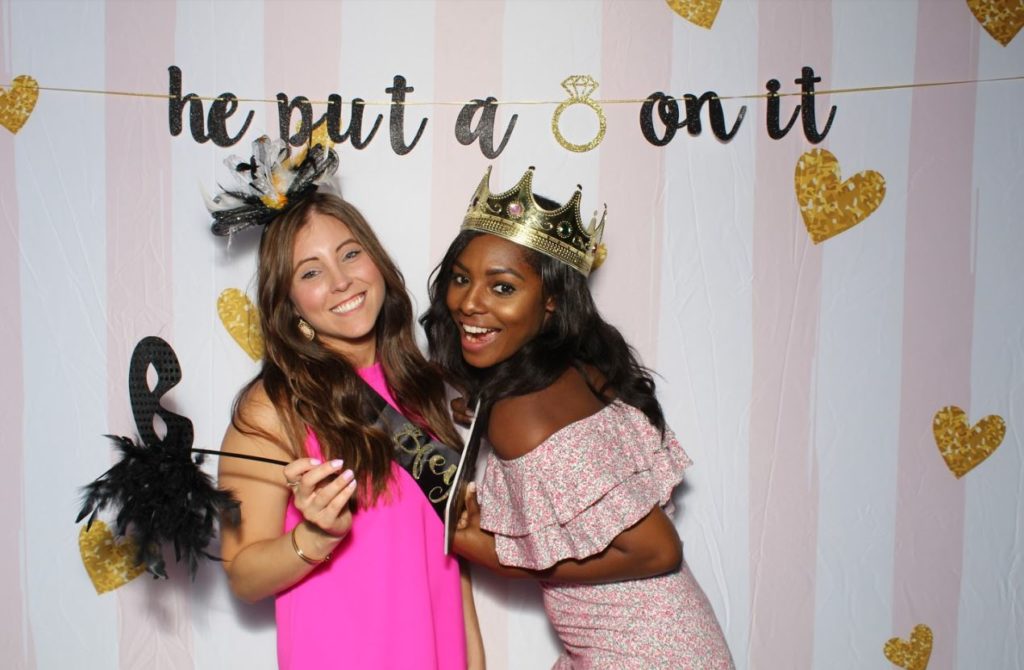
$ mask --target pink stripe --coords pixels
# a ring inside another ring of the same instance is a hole
[[[503,63],[503,26],[505,3],[501,0],[493,2],[438,2],[436,6],[434,70],[434,100],[467,100],[492,96],[502,99]],[[427,131],[433,139],[433,152],[430,259],[431,269],[439,261],[457,233],[470,199],[487,166],[495,162],[484,157],[476,144],[465,147],[455,141],[452,134],[460,106],[435,106],[431,111]],[[496,169],[491,181],[494,188],[506,188],[511,185]],[[495,129],[505,129],[510,112],[500,111],[495,124]]]
[[[907,208],[901,418],[898,464],[898,495],[895,525],[896,544],[893,589],[893,635],[908,637],[913,626],[924,622],[933,629],[934,643],[929,669],[936,670],[954,668],[956,661],[957,624],[963,549],[965,486],[948,471],[938,453],[931,430],[934,413],[941,407],[955,403],[970,414],[985,414],[982,407],[973,412],[970,403],[971,352],[974,279],[971,264],[973,148],[976,86],[917,89],[913,92],[909,173],[913,176],[909,187]],[[977,24],[964,5],[957,3],[919,3],[915,82],[976,78],[979,34]]]
[[[753,253],[753,393],[750,424],[750,523],[751,619],[749,659],[751,668],[808,668],[812,666],[818,510],[818,464],[811,438],[813,365],[816,358],[822,270],[821,249],[812,245],[801,220],[794,192],[793,171],[801,153],[812,148],[804,138],[799,120],[782,140],[771,140],[765,130],[766,105],[758,104],[757,125],[746,130],[758,132],[756,151],[755,211]],[[787,3],[777,3],[759,14],[759,80],[779,79],[783,91],[792,91],[803,66],[811,66],[827,82],[832,60],[831,3]],[[831,103],[827,97],[816,98],[820,130]],[[789,97],[781,105],[783,125],[797,103]]]
[[[0,405],[0,424],[6,428],[0,434],[0,451],[4,456],[5,469],[14,474],[0,489],[0,507],[3,517],[0,527],[0,545],[7,549],[0,553],[0,599],[10,613],[0,633],[0,648],[5,649],[5,662],[15,667],[35,668],[36,662],[23,585],[26,579],[22,569],[25,555],[24,539],[23,434],[24,416],[20,289],[20,217],[15,170],[15,138],[5,128],[0,133],[0,250],[0,345],[0,395],[4,400]],[[0,83],[5,85],[20,73],[12,72],[3,58],[10,46],[0,41]],[[4,21],[10,11],[0,12],[0,36],[9,37],[13,30]]]
[[[434,100],[466,100],[491,96],[503,99],[503,44],[505,4],[503,0],[489,2],[437,2],[435,19]],[[452,133],[460,108],[456,106],[436,106],[431,109],[427,132],[433,141],[429,260],[431,272],[456,235],[471,197],[487,166],[496,163],[483,156],[476,144],[466,147],[454,141]],[[484,640],[489,665],[499,670],[506,667],[510,657],[508,610],[511,582],[496,578],[477,567],[473,571],[477,593],[490,593],[490,598],[476,600],[483,630],[498,633]],[[500,173],[499,165],[495,165],[492,186],[503,189],[511,185]],[[499,111],[494,128],[505,128],[511,112]],[[489,607],[491,601],[500,603],[500,607]],[[517,171],[527,166],[514,166]]]
[[[146,335],[159,335],[172,343],[171,226],[171,157],[165,105],[159,101],[113,97],[106,99],[106,122],[108,366],[109,425],[112,432],[127,434],[135,433],[127,387],[127,367],[135,344]],[[120,621],[119,662],[122,668],[187,668],[192,666],[192,641],[187,590],[141,578],[118,592]],[[106,87],[111,90],[150,91],[166,86],[168,66],[174,62],[175,2],[143,3],[111,2],[106,6]],[[176,571],[171,579],[186,581],[188,577]]]
[[[325,101],[330,94],[346,90],[339,81],[340,71],[343,3],[318,0],[293,0],[287,3],[265,2],[263,6],[265,27],[263,44],[265,95],[270,100],[278,93],[285,93],[290,99],[302,95],[313,101]],[[264,133],[273,138],[279,137],[277,103],[266,106],[266,128],[252,127],[240,143],[223,153],[248,157],[251,141]],[[314,105],[314,121],[327,110],[325,105]],[[289,128],[294,134],[300,115],[296,110]],[[301,26],[300,32],[291,37],[288,25]],[[345,105],[343,121],[347,121],[349,108]],[[337,148],[341,153],[350,148],[345,144]],[[386,127],[382,126],[381,133],[386,134]]]
[[[625,337],[637,350],[646,365],[655,366],[659,314],[662,243],[662,230],[664,223],[664,151],[679,149],[678,145],[662,148],[654,147],[643,140],[638,127],[638,107],[634,105],[607,105],[605,109],[608,130],[600,149],[600,178],[597,196],[610,207],[605,239],[609,251],[608,262],[594,275],[594,286],[599,289],[602,311],[607,320],[621,329]],[[661,2],[627,3],[605,0],[602,19],[602,65],[596,98],[631,98],[639,91],[646,93],[664,89],[671,78],[672,22],[674,14]],[[597,208],[600,204],[585,197],[585,206]]]

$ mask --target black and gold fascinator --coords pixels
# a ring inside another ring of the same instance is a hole
[[[287,144],[281,139],[272,140],[264,135],[253,142],[253,155],[247,162],[234,155],[224,161],[236,178],[236,188],[225,189],[207,203],[213,217],[212,232],[219,236],[230,236],[252,226],[265,225],[317,190],[318,186],[335,173],[339,163],[337,152],[324,144],[314,144],[293,156]]]

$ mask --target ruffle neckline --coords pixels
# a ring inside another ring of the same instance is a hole
[[[530,452],[514,459],[503,460],[492,454],[480,486],[481,528],[495,534],[497,552],[501,564],[539,570],[566,559],[582,559],[603,551],[617,535],[639,522],[656,506],[666,506],[685,469],[693,464],[670,429],[663,436],[638,409],[616,400],[595,414],[563,427]]]

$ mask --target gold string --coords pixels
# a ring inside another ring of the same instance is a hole
[[[854,93],[875,92],[972,84],[1024,80],[1024,74],[1014,76],[963,80],[840,88],[817,90],[809,94],[818,96]],[[38,86],[38,90],[45,91],[126,97],[151,98],[168,100],[173,98],[170,94],[103,90],[95,89]],[[803,91],[771,93],[766,93],[739,95],[715,95],[710,99],[725,100],[745,100],[774,97],[791,97],[803,95]],[[565,100],[508,100],[493,103],[504,106],[558,105]],[[406,106],[465,106],[473,101],[405,101],[399,104]],[[645,103],[649,98],[637,99],[593,99],[597,103],[603,105],[632,104]],[[233,99],[240,103],[264,103],[277,104],[277,99],[245,98],[237,97]],[[395,103],[390,100],[367,100],[362,103],[367,106],[389,106]],[[219,96],[203,96],[193,95],[193,99],[212,102],[229,99]],[[325,105],[330,101],[310,100],[310,104]],[[0,89],[10,90],[12,83],[0,84]]]

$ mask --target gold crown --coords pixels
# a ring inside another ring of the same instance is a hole
[[[532,189],[533,166],[531,166],[513,188],[501,194],[491,194],[489,186],[491,167],[487,169],[473,197],[462,225],[462,230],[472,230],[493,234],[547,255],[568,265],[585,276],[603,260],[601,243],[607,210],[606,205],[599,219],[596,210],[588,228],[584,228],[580,215],[581,189],[579,185],[568,203],[553,210],[544,209],[536,202]],[[595,263],[595,256],[601,257]]]

